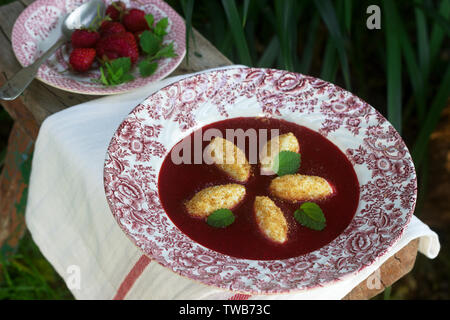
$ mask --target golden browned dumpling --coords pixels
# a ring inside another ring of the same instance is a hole
[[[269,187],[271,194],[279,198],[294,202],[296,201],[315,200],[325,198],[333,193],[333,187],[323,178],[315,176],[310,176],[298,174],[291,175],[286,175],[273,179]]]
[[[277,207],[275,203],[268,197],[262,196],[256,196],[254,204],[254,209],[257,223],[261,231],[270,239],[278,243],[283,243],[287,240],[287,236],[288,228],[286,220],[281,209]]]
[[[270,140],[263,148],[260,153],[261,173],[263,175],[272,175],[276,173],[273,170],[273,165],[274,159],[279,152],[284,151],[290,151],[298,153],[299,151],[299,144],[297,139],[293,133],[290,132],[285,134],[281,135]]]
[[[207,148],[207,156],[209,156],[214,164],[228,175],[239,182],[243,182],[247,181],[250,175],[250,171],[251,167],[246,157],[244,152],[240,149],[233,143],[225,139],[219,137],[215,137],[209,144]]]
[[[189,214],[195,217],[203,218],[208,216],[215,211],[219,209],[231,209],[237,205],[241,201],[242,201],[246,193],[246,190],[244,186],[237,184],[227,184],[225,185],[220,185],[206,188],[195,194],[193,198],[185,203],[186,208]]]

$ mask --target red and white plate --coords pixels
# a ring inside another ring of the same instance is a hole
[[[241,292],[256,294],[287,293],[325,285],[342,279],[372,264],[380,257],[400,238],[414,211],[417,188],[415,171],[411,157],[401,137],[387,120],[371,106],[352,94],[330,83],[311,77],[284,71],[269,69],[238,68],[199,74],[169,85],[149,97],[135,108],[118,128],[109,145],[104,168],[104,183],[107,200],[117,222],[130,239],[147,255],[162,265],[181,275],[208,285]],[[158,176],[161,165],[166,155],[176,143],[197,129],[211,123],[229,118],[267,116],[287,120],[312,129],[326,137],[345,153],[355,170],[360,186],[360,196],[358,208],[349,226],[332,242],[313,252],[284,260],[251,260],[234,258],[209,249],[192,240],[178,229],[167,216],[158,197]]]
[[[99,69],[80,74],[69,71],[69,58],[71,47],[69,43],[63,46],[39,68],[36,78],[51,86],[67,91],[84,94],[97,95],[105,95],[122,93],[139,88],[149,83],[157,81],[167,76],[180,64],[185,54],[185,25],[183,20],[171,7],[161,0],[121,0],[130,8],[138,8],[154,15],[156,21],[164,17],[169,17],[168,33],[165,37],[165,41],[174,42],[174,47],[177,57],[160,60],[158,69],[152,76],[144,78],[140,76],[136,67],[133,73],[135,80],[118,86],[106,86],[95,81],[100,77]],[[58,40],[61,35],[61,25],[66,14],[89,0],[37,0],[25,9],[15,22],[12,33],[12,44],[13,50],[20,64],[25,67],[32,63]],[[112,0],[106,0],[105,4],[110,4]]]

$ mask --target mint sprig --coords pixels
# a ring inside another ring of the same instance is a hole
[[[208,216],[206,221],[208,225],[218,228],[224,228],[230,225],[235,221],[235,217],[232,211],[228,209],[218,209]]]
[[[147,14],[143,17],[145,18],[148,25],[151,30],[153,27],[154,22],[154,18],[152,14]]]
[[[166,28],[167,30],[168,24],[168,18],[166,17],[164,18],[163,18],[157,22],[155,27],[154,30],[155,34],[161,37],[161,38],[165,36],[167,33]]]
[[[168,22],[168,18],[163,18],[157,22],[155,26],[153,26],[154,22],[154,16],[148,13],[145,17],[150,29],[143,32],[140,36],[139,44],[143,52],[147,55],[144,60],[141,61],[138,66],[141,76],[146,77],[153,75],[158,66],[157,60],[164,58],[171,58],[177,55],[174,50],[173,43],[165,44],[163,42],[164,37],[167,33]]]
[[[140,44],[141,48],[146,54],[150,55],[154,55],[160,50],[161,46],[161,38],[152,32],[148,30],[146,30],[141,34],[140,39]]]
[[[306,202],[301,205],[299,209],[294,212],[294,218],[302,225],[310,229],[319,231],[323,230],[326,226],[326,219],[321,208],[315,203],[311,202]]]
[[[157,62],[153,62],[146,60],[144,60],[139,63],[139,68],[141,76],[146,77],[152,75],[156,70],[158,66]]]
[[[118,58],[108,62],[106,61],[102,67],[100,67],[101,75],[100,80],[104,85],[109,86],[117,85],[123,83],[128,82],[133,80],[134,78],[130,72],[131,66],[131,59],[128,57],[121,57],[123,58]]]
[[[272,170],[279,176],[296,173],[300,167],[301,161],[301,155],[298,153],[290,151],[281,151],[275,156],[272,167]]]

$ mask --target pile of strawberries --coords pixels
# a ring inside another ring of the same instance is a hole
[[[78,29],[73,32],[71,38],[72,50],[69,61],[71,67],[74,71],[81,72],[86,72],[91,68],[97,57],[100,62],[105,62],[124,57],[129,57],[133,64],[139,59],[139,37],[142,32],[149,29],[148,23],[145,18],[146,13],[141,10],[133,8],[128,9],[122,1],[116,1],[107,7],[106,12],[106,16],[94,27]]]

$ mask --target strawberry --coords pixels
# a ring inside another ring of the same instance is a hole
[[[94,48],[97,42],[100,38],[100,34],[98,32],[89,30],[87,29],[77,29],[72,33],[71,38],[72,47],[75,48]]]
[[[126,32],[126,30],[124,26],[119,22],[111,21],[104,21],[101,25],[99,29],[99,30],[101,37],[104,37],[111,34],[117,33],[121,33]]]
[[[121,1],[116,1],[107,7],[105,14],[110,17],[113,21],[119,21],[122,19],[123,13],[124,13],[126,9],[126,5]]]
[[[112,60],[119,57],[130,57],[132,63],[134,63],[138,60],[139,56],[139,50],[135,39],[133,34],[128,32],[124,32],[122,33],[110,34],[106,36],[101,38],[97,44],[97,55],[100,59],[107,60]]]
[[[96,56],[96,50],[92,48],[75,48],[71,53],[70,55],[69,62],[71,66],[74,71],[83,72],[84,72],[90,69],[93,63]]]
[[[122,21],[124,25],[129,32],[136,32],[144,30],[149,28],[148,24],[145,18],[146,13],[143,11],[139,9],[130,9],[124,16]]]

